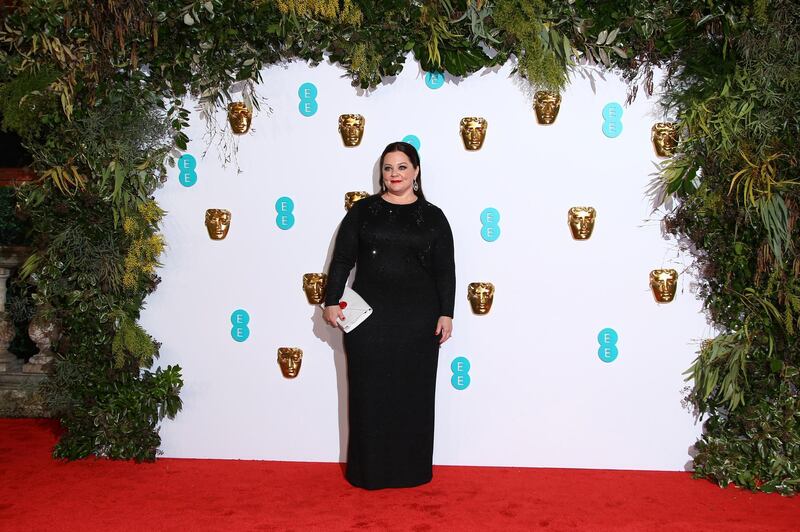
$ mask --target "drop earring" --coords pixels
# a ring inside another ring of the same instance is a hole
[[[419,185],[417,180],[414,180],[413,183],[413,189],[416,193],[419,189]]]

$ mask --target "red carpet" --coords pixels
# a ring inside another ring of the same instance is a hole
[[[57,426],[49,420],[0,419],[0,531],[78,530],[228,530],[458,530],[617,530],[740,531],[800,530],[800,499],[753,493],[732,488],[722,489],[706,481],[691,479],[688,473],[512,468],[436,467],[433,482],[420,488],[369,492],[348,486],[339,464],[173,459],[162,459],[150,464],[90,459],[76,462],[58,462],[50,457]]]

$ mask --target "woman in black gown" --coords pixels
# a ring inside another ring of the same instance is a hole
[[[381,193],[358,201],[351,207],[340,226],[329,271],[324,314],[325,320],[333,326],[342,315],[338,304],[351,268],[358,265],[353,287],[373,309],[373,314],[344,337],[348,371],[349,423],[349,440],[346,477],[353,485],[369,489],[416,486],[431,481],[434,423],[434,400],[439,346],[451,336],[455,289],[455,274],[452,233],[446,218],[439,208],[426,201],[422,192],[419,157],[413,145],[402,142],[388,144],[381,157]]]

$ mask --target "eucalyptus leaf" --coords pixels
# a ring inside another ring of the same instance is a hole
[[[602,62],[605,66],[610,66],[610,60],[608,55],[604,48],[598,48],[598,53]]]

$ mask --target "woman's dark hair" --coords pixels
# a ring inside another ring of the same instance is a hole
[[[393,152],[401,152],[407,155],[410,160],[412,165],[415,169],[419,168],[419,174],[417,177],[418,190],[414,192],[417,197],[424,200],[425,198],[423,191],[421,177],[422,177],[419,154],[414,146],[405,142],[400,141],[388,144],[384,150],[380,158],[380,165],[379,174],[380,188],[382,193],[387,191],[383,178],[383,169],[384,159],[387,154]]]

